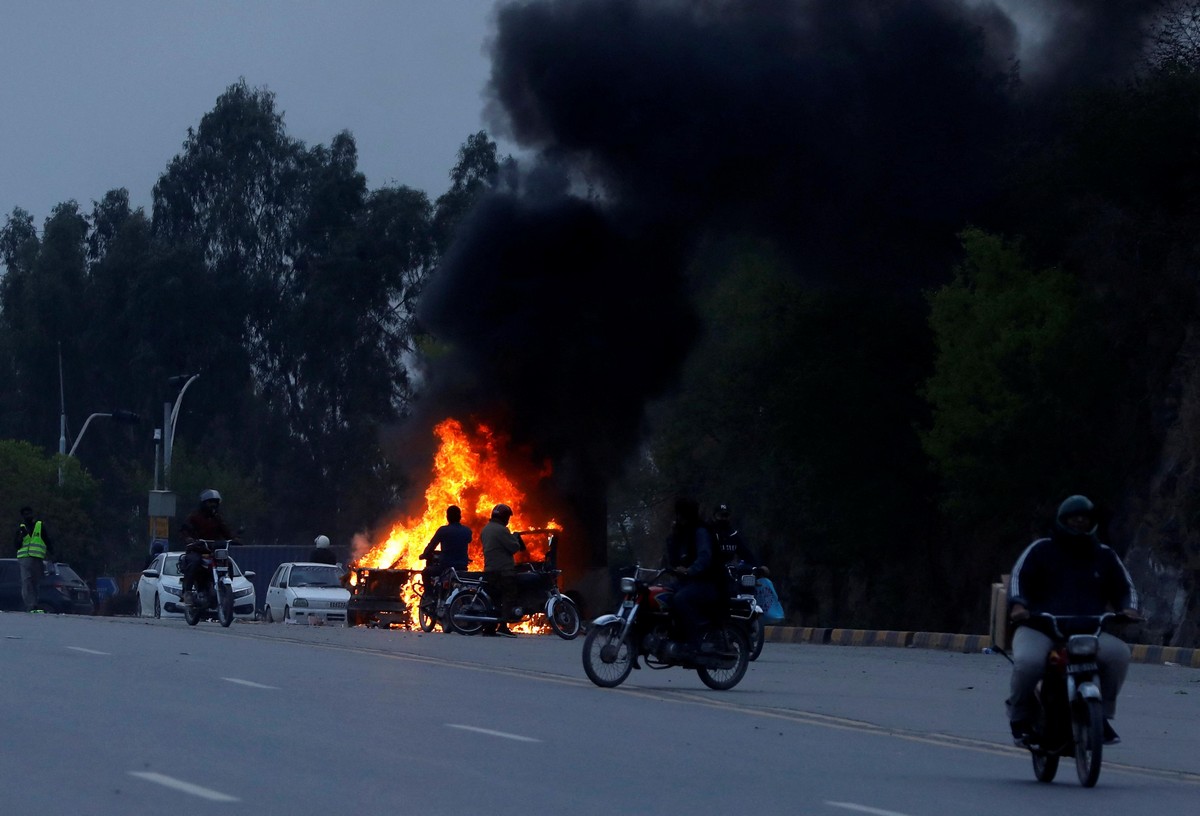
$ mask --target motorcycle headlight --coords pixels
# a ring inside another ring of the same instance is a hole
[[[163,584],[165,585],[161,585],[161,589],[166,593],[173,596],[180,597],[182,592],[181,588],[176,587],[167,585]]]
[[[634,578],[628,577],[624,577],[620,579],[620,591],[625,594],[630,594],[634,592],[636,588],[636,583]]]
[[[309,607],[309,601],[304,598],[297,598],[293,605],[296,608],[305,608]]]
[[[254,590],[253,587],[247,587],[241,589],[235,590],[234,595],[235,598],[240,598],[245,597],[252,594]]]
[[[756,577],[752,574],[747,574],[740,576],[740,585],[745,588],[752,588],[756,586]]]
[[[1087,658],[1096,656],[1098,652],[1099,640],[1097,637],[1090,635],[1074,635],[1069,638],[1067,645],[1068,654],[1072,657]]]

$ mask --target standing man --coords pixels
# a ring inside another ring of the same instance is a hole
[[[22,519],[17,528],[14,539],[20,574],[23,605],[27,612],[44,612],[38,606],[37,597],[40,580],[44,574],[44,561],[48,553],[53,549],[48,532],[43,521],[35,518],[32,507],[27,505],[21,508],[20,512]]]
[[[493,632],[485,625],[484,635],[499,635],[505,637],[517,637],[507,627],[508,608],[504,599],[515,596],[516,578],[515,553],[525,549],[520,537],[508,530],[507,526],[513,510],[506,504],[498,504],[493,509],[490,519],[481,532],[481,541],[485,561],[483,579],[493,591],[496,608],[501,621]]]

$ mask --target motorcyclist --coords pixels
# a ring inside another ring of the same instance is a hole
[[[1013,668],[1007,705],[1013,741],[1020,747],[1036,741],[1035,720],[1037,709],[1035,686],[1044,674],[1047,658],[1053,646],[1051,638],[1027,624],[1036,612],[1057,615],[1096,615],[1116,610],[1135,620],[1140,618],[1137,592],[1122,561],[1112,549],[1098,540],[1095,505],[1085,496],[1072,495],[1063,501],[1057,511],[1051,537],[1036,540],[1023,551],[1012,570],[1008,600],[1010,618],[1016,627],[1013,637]],[[1130,649],[1121,639],[1107,632],[1101,634],[1098,657],[1104,712],[1104,742],[1109,745],[1120,741],[1108,720],[1115,715],[1116,700],[1130,663]]]
[[[515,597],[516,583],[516,568],[514,555],[525,548],[520,536],[508,530],[507,526],[513,512],[508,505],[501,503],[493,508],[490,519],[481,532],[481,541],[484,557],[484,579],[494,596],[494,602],[501,621],[494,631],[488,626],[484,626],[484,634],[517,637],[507,627],[508,610],[505,599]]]
[[[209,576],[203,565],[204,556],[212,553],[211,542],[228,540],[234,543],[238,543],[219,511],[221,497],[218,491],[212,488],[203,490],[200,494],[198,507],[189,515],[181,527],[181,536],[185,544],[184,554],[181,558],[182,590],[182,601],[186,605],[194,601],[193,593],[197,586],[206,584]]]
[[[718,504],[713,513],[710,529],[717,551],[717,556],[725,566],[735,566],[741,564],[751,567],[759,566],[757,560],[742,539],[739,530],[732,525],[730,507],[726,504]]]
[[[453,504],[446,508],[447,523],[438,527],[425,548],[419,556],[427,565],[423,572],[423,584],[427,591],[427,597],[423,598],[422,604],[431,610],[436,601],[436,594],[427,590],[434,587],[444,572],[451,568],[461,571],[467,571],[469,564],[468,546],[473,536],[471,529],[461,523],[461,509]]]
[[[724,565],[715,553],[710,530],[701,522],[698,503],[689,498],[680,497],[675,501],[675,518],[671,534],[668,539],[665,558],[667,567],[679,574],[680,584],[672,598],[672,607],[683,637],[685,649],[693,654],[701,651],[701,637],[704,625],[711,616],[717,612],[727,593],[729,579]]]

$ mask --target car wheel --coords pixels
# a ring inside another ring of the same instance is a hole
[[[290,613],[290,607],[285,604],[283,612],[282,622],[286,623],[288,621]]]
[[[142,604],[140,594],[135,593],[134,598],[135,605],[134,614],[135,617],[143,617]]]
[[[263,611],[263,617],[266,622],[271,623],[275,622],[273,616],[270,606],[266,605]]]
[[[162,612],[160,600],[158,593],[156,593],[154,599],[154,618],[160,619]]]

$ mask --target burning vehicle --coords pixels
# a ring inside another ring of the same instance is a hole
[[[444,522],[446,506],[455,505],[462,509],[462,523],[471,528],[474,534],[469,547],[470,570],[460,576],[474,580],[482,576],[483,556],[478,534],[496,504],[505,503],[514,509],[510,525],[515,530],[527,529],[531,534],[525,541],[526,549],[516,560],[554,569],[553,540],[563,529],[553,517],[545,518],[529,499],[528,494],[502,466],[500,452],[502,441],[488,425],[479,424],[469,431],[458,419],[445,419],[433,429],[440,443],[435,455],[431,480],[424,493],[424,510],[392,524],[381,542],[364,545],[366,551],[352,559],[349,575],[351,594],[347,607],[347,622],[349,626],[419,629],[419,605],[424,589],[424,563],[419,557],[439,526]],[[540,614],[514,627],[515,631],[546,633],[551,629]],[[547,465],[533,477],[550,475]]]

